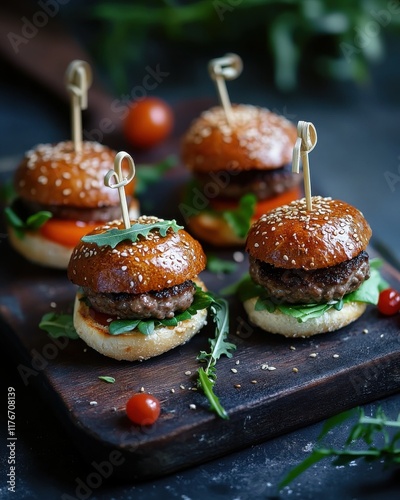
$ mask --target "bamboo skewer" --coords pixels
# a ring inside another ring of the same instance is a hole
[[[120,151],[116,156],[114,162],[114,170],[109,170],[104,179],[104,185],[113,189],[118,189],[119,196],[123,221],[126,229],[131,228],[129,212],[127,204],[126,195],[124,187],[130,182],[131,182],[135,175],[135,165],[134,161],[130,155],[124,151]],[[129,169],[127,176],[124,176],[122,169],[122,163],[124,159],[128,160]],[[113,183],[113,178],[116,181]]]
[[[311,122],[299,121],[297,127],[297,139],[293,150],[292,169],[293,173],[300,173],[300,158],[303,166],[304,186],[307,210],[311,211],[312,209],[311,182],[308,155],[314,148],[317,142],[317,133],[315,127]]]
[[[88,103],[87,92],[92,83],[92,74],[90,66],[87,62],[80,60],[73,60],[68,67],[65,75],[67,90],[70,94],[71,98],[71,133],[75,151],[79,153],[82,149],[82,121],[81,110],[87,109]]]
[[[228,124],[232,124],[233,119],[232,108],[226,85],[226,80],[232,80],[238,77],[241,73],[243,68],[242,60],[237,54],[229,53],[222,57],[210,60],[208,66],[208,70],[211,78],[215,81],[220,102],[224,110]]]

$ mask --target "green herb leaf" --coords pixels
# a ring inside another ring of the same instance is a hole
[[[11,207],[6,207],[4,210],[7,222],[15,231],[15,232],[20,239],[24,238],[25,233],[29,231],[34,231],[41,227],[46,221],[52,217],[51,212],[45,211],[40,211],[28,217],[26,221],[24,222]]]
[[[400,448],[397,444],[400,438],[400,432],[395,433],[391,438],[388,431],[390,427],[400,428],[400,413],[396,420],[389,420],[380,407],[378,409],[375,417],[366,417],[362,408],[358,408],[358,420],[350,430],[343,449],[337,449],[321,447],[316,447],[311,454],[303,461],[286,474],[282,481],[278,484],[280,489],[287,485],[307,469],[322,459],[328,457],[334,458],[332,464],[336,466],[345,465],[356,459],[362,458],[368,462],[375,460],[385,460],[386,465],[395,464],[400,463]],[[357,411],[351,410],[335,416],[326,421],[318,440],[325,438],[329,431],[337,427],[354,415]],[[356,440],[361,440],[369,446],[365,449],[355,449],[351,447]],[[380,440],[375,437],[378,433],[382,435]],[[378,442],[379,446],[374,443]]]
[[[229,274],[235,272],[237,268],[237,264],[235,262],[217,257],[215,254],[207,254],[207,269],[211,272],[217,274],[222,273]]]
[[[137,223],[126,229],[118,229],[114,228],[103,233],[99,234],[83,236],[82,241],[89,243],[93,243],[99,246],[109,246],[114,249],[121,241],[129,240],[135,243],[139,237],[145,237],[153,230],[157,229],[161,236],[165,237],[168,230],[171,229],[176,232],[184,227],[179,225],[178,225],[175,220],[166,220],[148,224]]]
[[[241,238],[245,238],[249,230],[251,225],[251,221],[255,211],[256,201],[256,195],[249,193],[241,197],[239,204],[239,208],[232,210],[227,210],[223,212],[223,217],[230,226],[237,237]]]
[[[103,381],[109,383],[115,383],[115,378],[110,376],[99,376],[98,378]]]
[[[213,411],[220,417],[224,419],[229,419],[228,414],[222,406],[218,398],[213,391],[213,386],[214,388],[215,381],[210,379],[203,368],[199,368],[198,372],[199,378],[199,384],[207,398]]]
[[[66,337],[72,339],[78,339],[79,337],[74,327],[72,315],[68,314],[59,314],[54,312],[50,312],[45,314],[42,318],[39,324],[39,328],[45,330],[51,338]]]
[[[135,194],[138,195],[144,194],[151,185],[159,181],[167,171],[173,168],[177,165],[178,161],[176,156],[172,155],[156,164],[152,165],[138,165],[136,172],[136,179]]]
[[[210,306],[210,311],[216,324],[215,337],[208,340],[212,351],[208,353],[202,350],[196,359],[200,361],[207,361],[207,365],[205,369],[199,368],[198,372],[199,376],[198,382],[198,386],[204,393],[208,399],[212,410],[221,418],[228,419],[228,416],[213,391],[213,388],[216,382],[216,364],[219,358],[225,354],[228,358],[232,357],[232,351],[236,349],[235,345],[227,341],[227,337],[229,333],[229,307],[227,301],[222,298],[215,298]]]

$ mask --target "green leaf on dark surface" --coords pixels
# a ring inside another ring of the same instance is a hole
[[[240,198],[238,209],[229,210],[223,211],[223,217],[229,225],[237,237],[241,238],[245,238],[249,230],[251,225],[251,221],[255,211],[256,201],[256,195],[249,193]]]
[[[103,381],[107,383],[115,383],[115,378],[110,376],[99,376],[98,378]]]
[[[68,314],[60,314],[53,312],[44,314],[39,324],[39,328],[40,328],[48,333],[50,337],[54,338],[65,337],[72,339],[78,339],[79,337],[74,327],[72,315]]]
[[[379,406],[374,417],[365,416],[364,410],[360,408],[349,410],[334,416],[327,420],[317,440],[319,442],[326,437],[329,432],[337,428],[352,417],[358,413],[358,419],[354,425],[350,428],[347,439],[345,441],[343,449],[338,449],[316,446],[312,452],[308,457],[287,473],[283,479],[279,484],[280,489],[289,484],[297,477],[309,468],[324,458],[329,457],[333,458],[332,465],[337,466],[343,466],[357,459],[362,458],[368,462],[379,460],[385,461],[385,465],[395,465],[400,463],[400,448],[397,443],[400,438],[400,433],[396,433],[390,436],[388,431],[392,427],[400,427],[400,413],[396,420],[389,420]],[[359,446],[354,449],[355,441],[362,441],[368,446],[361,450]]]
[[[136,178],[135,194],[138,195],[144,194],[152,184],[154,184],[161,180],[164,174],[176,166],[178,162],[177,157],[172,155],[156,164],[150,165],[138,165],[136,172]]]
[[[218,257],[214,254],[207,254],[207,269],[211,272],[217,274],[222,273],[229,274],[235,272],[237,268],[237,263],[230,260],[222,259]]]
[[[145,237],[153,230],[158,230],[161,236],[165,237],[168,230],[171,229],[176,232],[184,227],[179,225],[178,225],[175,220],[165,220],[148,224],[136,223],[127,229],[118,229],[114,228],[99,234],[83,236],[82,241],[89,243],[93,243],[99,246],[108,246],[114,248],[123,241],[129,240],[135,243],[139,237]]]
[[[199,368],[198,373],[198,386],[204,393],[208,399],[212,410],[221,418],[228,419],[228,415],[220,403],[218,398],[213,391],[214,386],[217,378],[216,373],[216,365],[219,358],[223,355],[227,356],[228,358],[232,357],[232,351],[236,349],[236,345],[226,340],[229,333],[229,307],[227,301],[222,298],[218,298],[214,297],[214,300],[210,306],[210,312],[216,325],[214,338],[209,338],[210,352],[201,351],[197,358],[198,361],[207,361],[206,368]]]

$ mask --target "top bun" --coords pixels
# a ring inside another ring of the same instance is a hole
[[[316,196],[312,198],[313,207],[312,211],[307,211],[305,198],[293,202],[273,210],[264,215],[252,225],[247,237],[246,249],[252,257],[277,267],[288,269],[301,268],[305,270],[311,270],[329,267],[353,258],[366,249],[372,233],[370,227],[360,211],[354,207],[342,201]]]
[[[222,106],[214,107],[204,112],[194,121],[184,137],[182,145],[182,159],[186,166],[193,171],[206,173],[211,171],[226,170],[232,170],[275,169],[291,162],[293,149],[297,135],[296,127],[286,119],[264,108],[248,105],[232,105],[233,125],[228,124]]]
[[[74,249],[68,267],[68,278],[74,283],[81,286],[89,287],[92,291],[102,293],[127,293],[136,294],[160,290],[181,284],[185,281],[194,278],[205,268],[206,258],[201,245],[184,230],[173,231],[169,229],[164,237],[157,231],[150,231],[146,237],[139,237],[135,243],[129,240],[122,241],[113,249],[109,246],[99,246],[94,243],[88,243],[81,241]],[[89,235],[100,234],[112,228],[123,229],[123,221],[113,221],[92,231]],[[142,216],[131,223],[149,224],[163,220],[155,217]]]
[[[104,185],[104,177],[109,170],[114,168],[115,151],[99,143],[82,141],[82,152],[75,152],[72,140],[55,144],[39,144],[34,149],[27,152],[15,175],[15,188],[18,195],[26,200],[45,205],[68,206],[74,207],[89,208],[118,205],[119,201],[118,190],[110,188]],[[125,189],[128,196],[133,194],[134,184],[130,182]]]

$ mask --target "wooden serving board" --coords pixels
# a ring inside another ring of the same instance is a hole
[[[347,409],[388,395],[400,389],[400,316],[383,318],[374,307],[368,307],[367,311],[358,321],[339,331],[307,339],[290,340],[263,332],[249,325],[241,303],[231,298],[231,339],[238,347],[232,359],[221,358],[217,366],[218,377],[215,391],[229,415],[229,420],[222,420],[209,411],[208,402],[203,393],[194,391],[196,371],[200,365],[195,359],[199,351],[208,349],[208,338],[214,335],[214,325],[212,321],[190,342],[156,358],[143,362],[118,362],[102,356],[89,348],[80,340],[51,339],[37,326],[43,314],[50,311],[70,312],[76,289],[67,279],[65,272],[41,268],[27,262],[13,252],[5,239],[1,244],[0,275],[0,323],[2,334],[20,358],[18,370],[26,384],[34,384],[46,399],[50,400],[58,417],[89,462],[115,461],[114,474],[130,480],[155,477],[188,467],[307,425]],[[127,399],[142,388],[161,400],[162,410],[160,418],[153,426],[142,428],[129,423],[124,410]],[[166,217],[178,216],[176,209],[177,190],[181,187],[174,179],[155,196],[157,203],[152,213]],[[204,272],[202,277],[209,289],[216,291],[237,280],[247,269],[246,258],[239,266],[235,274],[223,277]],[[393,285],[400,289],[400,274],[386,263],[382,271],[385,278]],[[115,377],[116,382],[110,385],[98,379],[102,375]],[[216,252],[221,258],[232,258],[233,251]]]

